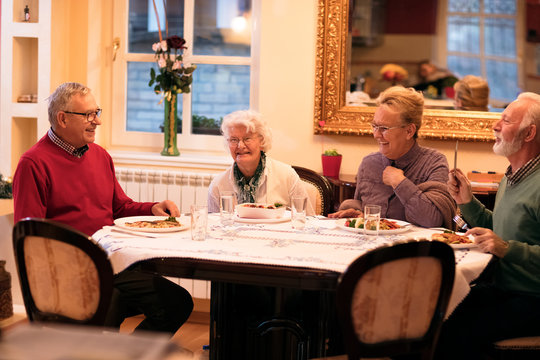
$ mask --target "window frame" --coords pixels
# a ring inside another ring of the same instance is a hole
[[[120,46],[112,63],[112,100],[111,109],[112,117],[111,136],[110,140],[113,147],[132,147],[136,145],[138,151],[151,152],[163,146],[163,134],[157,133],[130,131],[126,131],[127,115],[127,62],[143,62],[154,63],[154,55],[149,47],[149,54],[127,53],[128,36],[129,8],[129,0],[114,1],[113,18],[118,20],[113,22],[113,39],[119,39]],[[250,65],[250,108],[257,110],[259,106],[259,75],[259,43],[260,36],[258,22],[260,18],[260,0],[252,0],[252,18],[251,57],[193,55],[193,34],[194,20],[195,0],[184,0],[184,28],[189,30],[183,32],[187,48],[184,52],[183,57],[184,64]],[[225,150],[222,136],[191,134],[191,121],[182,121],[182,133],[178,135],[178,146],[181,151],[192,151],[215,155],[222,154]],[[191,93],[181,95],[183,112],[182,119],[191,119]],[[161,99],[156,94],[156,104]]]
[[[523,1],[516,0],[516,12],[515,16],[492,14],[487,16],[483,13],[484,1],[481,1],[480,10],[478,15],[481,24],[480,31],[480,46],[479,55],[462,52],[448,51],[447,42],[447,20],[448,16],[457,14],[466,16],[470,13],[448,13],[448,0],[441,0],[439,4],[438,15],[438,34],[437,39],[439,58],[438,63],[447,68],[447,59],[449,55],[464,56],[479,59],[481,66],[481,77],[487,79],[486,61],[491,60],[510,61],[517,64],[517,72],[518,76],[517,83],[520,89],[524,89],[525,79],[525,71],[522,60],[524,55],[525,43],[524,33],[525,25],[525,5]],[[484,35],[484,20],[486,17],[495,18],[515,18],[515,36],[516,56],[514,60],[510,60],[509,58],[485,54]],[[500,99],[495,99],[490,96],[490,104],[499,105],[508,103]]]

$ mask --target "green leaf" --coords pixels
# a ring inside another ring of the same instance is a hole
[[[151,78],[148,84],[148,86],[150,86],[151,87],[154,83],[154,78]]]
[[[155,78],[155,69],[152,67],[150,70],[150,75],[152,79]]]
[[[154,92],[156,93],[160,93],[161,89],[162,88],[158,85],[157,84],[154,88]]]

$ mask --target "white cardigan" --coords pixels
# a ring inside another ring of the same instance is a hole
[[[255,201],[258,203],[271,204],[278,202],[290,206],[292,196],[304,196],[308,198],[306,213],[308,215],[315,215],[314,206],[309,199],[308,194],[301,179],[293,168],[289,165],[279,161],[274,160],[267,156],[266,159],[266,166],[259,182]],[[208,194],[208,212],[219,212],[220,208],[219,204],[220,192],[231,191],[238,195],[239,190],[234,178],[233,164],[225,171],[214,178],[209,187]]]

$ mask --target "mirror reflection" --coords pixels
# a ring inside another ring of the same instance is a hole
[[[540,59],[535,56],[524,57],[522,53],[535,54],[540,32],[540,12],[537,6],[529,2],[510,0],[505,1],[487,0],[350,0],[349,5],[349,23],[347,65],[348,84],[345,104],[352,106],[372,106],[379,93],[388,87],[397,84],[414,87],[424,93],[426,100],[426,108],[451,110],[500,111],[521,91],[534,91],[538,81]],[[526,74],[532,72],[532,79]]]

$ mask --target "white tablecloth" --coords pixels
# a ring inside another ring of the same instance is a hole
[[[293,229],[290,222],[263,224],[237,223],[233,226],[225,228],[220,226],[218,214],[210,214],[207,238],[205,241],[192,241],[189,230],[170,233],[153,233],[154,238],[148,238],[114,232],[108,226],[93,234],[94,239],[108,252],[115,273],[120,272],[137,261],[155,258],[172,257],[213,260],[228,262],[291,266],[344,272],[350,263],[367,251],[379,246],[409,239],[431,238],[431,234],[438,231],[410,226],[410,230],[399,234],[371,236],[345,231],[336,227],[335,221],[310,218],[305,229],[301,231]],[[473,249],[456,249],[456,274],[453,292],[449,308],[449,314],[469,292],[469,283],[479,276],[488,263],[492,256]],[[182,217],[180,223],[189,223],[189,219]]]

